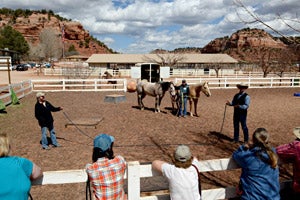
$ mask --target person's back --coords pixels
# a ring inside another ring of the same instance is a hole
[[[179,145],[175,151],[174,154],[173,164],[170,164],[164,161],[156,160],[152,161],[152,168],[162,173],[168,180],[169,184],[170,196],[171,200],[200,200],[201,198],[200,193],[201,187],[199,179],[197,169],[198,171],[199,162],[197,159],[193,158],[191,153],[189,147],[185,145]]]
[[[277,147],[276,150],[277,153],[281,161],[288,163],[292,163],[293,165],[293,190],[296,196],[300,197],[300,127],[296,127],[294,130],[294,135],[295,135],[297,139],[294,141],[288,144],[284,144]]]
[[[122,199],[124,195],[123,189],[124,181],[124,177],[126,165],[124,158],[120,156],[117,156],[112,159],[104,158],[99,158],[95,163],[86,165],[88,175],[93,188],[97,199],[105,199],[105,197],[109,197],[109,199]]]
[[[1,176],[0,183],[0,199],[11,200],[9,199],[13,200],[17,199],[20,200],[25,199],[23,200],[28,200],[28,196],[31,186],[30,176],[33,168],[33,164],[28,160],[24,158],[15,157],[9,156],[6,157],[2,157],[0,160],[0,178]]]
[[[170,196],[172,200],[195,200],[200,199],[200,196],[198,186],[198,175],[196,169],[192,166],[189,167],[185,169],[183,168],[175,167],[177,166],[170,164],[166,163],[162,165],[162,172],[165,177],[167,177],[169,184]],[[192,164],[198,165],[198,161],[194,160]]]
[[[114,200],[120,200],[124,199],[125,194],[123,189],[124,183],[124,177],[126,166],[125,159],[121,156],[114,156],[112,151],[114,141],[114,137],[106,134],[99,134],[94,140],[94,146],[92,159],[94,163],[86,165],[86,171],[88,175],[89,180],[93,189],[94,197],[98,200],[105,200],[109,199]]]
[[[42,176],[42,172],[41,168],[36,165],[31,161],[25,158],[14,156],[10,156],[10,146],[9,139],[7,134],[0,134],[0,193],[0,199],[7,200],[27,200],[30,192],[31,186],[31,181],[38,178]]]
[[[264,128],[259,128],[254,131],[253,137],[253,146],[249,148],[248,145],[242,145],[233,153],[232,157],[238,164],[242,169],[242,173],[240,179],[241,188],[242,193],[241,198],[243,200],[261,199],[270,200],[279,200],[280,198],[279,192],[280,188],[279,183],[279,170],[277,164],[277,157],[274,149],[271,148],[268,144],[268,140],[269,136],[267,132]]]
[[[267,163],[269,159],[268,155],[266,153],[262,153],[260,148],[255,148],[247,151],[241,150],[243,147],[242,145],[235,153],[234,151],[233,157],[238,163],[242,168],[242,172],[240,180],[243,187],[243,193],[241,199],[260,199],[260,198],[272,200],[279,199],[278,190],[279,192],[279,172],[278,168],[273,168]],[[260,154],[260,158],[256,155]]]

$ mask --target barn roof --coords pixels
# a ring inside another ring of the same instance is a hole
[[[226,54],[93,54],[86,62],[91,63],[89,64],[104,63],[136,63],[155,62],[160,63],[162,60],[162,58],[166,60],[171,59],[178,59],[178,63],[237,63],[238,61]]]

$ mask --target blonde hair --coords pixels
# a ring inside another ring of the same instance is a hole
[[[9,155],[10,147],[10,142],[8,137],[7,134],[3,133],[5,134],[0,134],[0,157],[5,157]]]
[[[256,146],[261,148],[261,149],[267,153],[270,159],[268,162],[268,163],[272,168],[276,168],[278,163],[278,159],[277,154],[273,151],[271,147],[268,143],[269,139],[269,135],[266,129],[264,128],[258,128],[254,131],[253,136],[253,143],[254,147]],[[261,158],[259,155],[258,156]]]

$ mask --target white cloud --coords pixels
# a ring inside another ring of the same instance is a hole
[[[115,41],[114,39],[109,37],[105,37],[103,40],[104,43],[108,46],[112,45]]]
[[[282,22],[276,18],[278,13],[285,19],[297,19],[298,23],[289,21],[293,26],[299,28],[299,0],[274,0],[270,1],[252,0],[176,0],[172,1],[168,0],[93,0],[53,0],[49,1],[31,0],[0,0],[0,6],[15,9],[19,8],[40,10],[45,8],[49,9],[65,18],[80,22],[92,35],[96,35],[100,38],[105,38],[103,42],[108,45],[113,44],[117,51],[137,53],[142,52],[148,52],[154,49],[162,48],[170,50],[181,47],[202,47],[215,38],[230,35],[241,28],[252,27],[267,29],[260,24],[250,24],[246,25],[241,22],[239,16],[244,20],[251,20],[246,11],[236,6],[233,1],[241,1],[252,11],[268,23],[284,33],[295,34]],[[130,38],[131,43],[125,42],[117,42],[116,35],[122,35],[122,39]],[[119,43],[127,46],[117,46]]]

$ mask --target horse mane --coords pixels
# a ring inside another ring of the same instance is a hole
[[[159,83],[161,86],[163,91],[167,91],[169,89],[171,82],[159,82]]]

